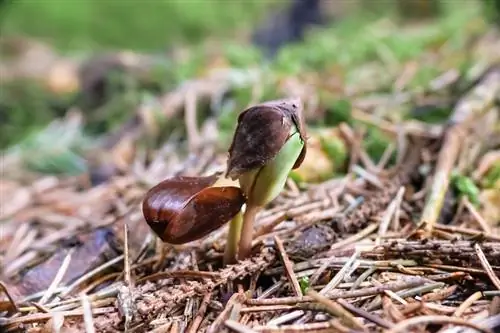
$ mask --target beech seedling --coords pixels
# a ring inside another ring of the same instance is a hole
[[[142,208],[145,219],[152,230],[162,241],[173,244],[182,244],[200,239],[231,221],[224,256],[224,263],[229,264],[246,258],[250,255],[253,236],[253,226],[255,217],[259,210],[276,198],[283,189],[290,171],[299,167],[304,159],[306,152],[306,137],[302,115],[302,105],[300,99],[285,99],[262,103],[244,110],[238,117],[238,122],[230,148],[225,177],[221,173],[203,177],[191,177],[179,176],[166,179],[149,190],[144,198]],[[241,209],[246,204],[243,215]]]
[[[302,102],[298,99],[285,99],[266,102],[249,108],[242,112],[238,118],[238,122],[230,149],[226,177],[239,180],[240,186],[247,199],[240,235],[238,254],[238,259],[244,259],[250,255],[253,236],[253,226],[256,215],[261,208],[276,198],[283,189],[287,178],[291,170],[299,167],[304,159],[306,152],[306,136],[302,114]]]

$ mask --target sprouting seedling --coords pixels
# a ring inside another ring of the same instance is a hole
[[[253,226],[256,215],[262,208],[276,198],[283,189],[290,171],[299,167],[304,159],[306,152],[306,137],[302,113],[302,104],[300,99],[286,99],[267,102],[248,108],[239,115],[238,122],[230,149],[226,177],[234,180],[238,179],[247,199],[240,234],[238,253],[238,259],[245,259],[250,255],[253,236]],[[236,222],[232,223],[230,228],[235,230],[239,227]]]
[[[231,186],[219,173],[204,177],[187,177],[179,176],[166,179],[155,186],[148,191],[143,201],[142,210],[146,221],[155,234],[163,241],[172,244],[182,244],[197,240],[211,233],[239,215],[245,200],[242,190],[236,186]]]

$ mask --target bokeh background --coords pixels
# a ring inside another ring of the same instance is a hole
[[[314,81],[321,112],[315,119],[319,122],[333,123],[348,117],[349,107],[347,86],[364,86],[369,92],[371,85],[386,91],[394,81],[387,72],[396,73],[426,52],[429,56],[407,85],[412,89],[427,85],[429,81],[447,68],[455,68],[463,75],[472,67],[470,42],[499,22],[499,0],[458,0],[454,1],[412,0],[204,0],[128,0],[124,1],[108,0],[41,0],[1,0],[0,5],[1,34],[0,49],[0,148],[7,153],[19,152],[29,165],[40,170],[68,172],[85,169],[87,165],[80,153],[104,135],[122,130],[137,114],[138,106],[148,99],[154,99],[178,88],[189,81],[206,75],[215,69],[230,69],[238,82],[247,80],[253,70],[273,75],[274,80],[262,82],[260,100],[283,95],[275,85],[291,77]],[[216,116],[222,140],[227,139],[238,111],[251,101],[252,91],[249,87],[233,89],[224,95],[222,103],[201,108],[200,117]],[[81,114],[83,120],[70,133],[66,127],[58,133],[52,121],[68,116],[68,112]],[[431,59],[444,46],[452,56],[437,60]],[[446,118],[451,109],[445,107],[441,112],[432,112],[438,121]],[[56,158],[50,154],[62,145]],[[180,124],[169,120],[172,129]],[[41,150],[51,158],[41,157]]]

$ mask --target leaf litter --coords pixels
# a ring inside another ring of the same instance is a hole
[[[2,232],[0,236],[1,279],[0,324],[7,332],[391,332],[428,331],[437,332],[492,332],[500,326],[500,222],[493,211],[498,204],[498,180],[477,192],[464,182],[457,185],[455,172],[477,184],[494,165],[500,137],[498,130],[498,105],[500,93],[499,59],[489,59],[490,66],[483,66],[473,83],[458,95],[445,125],[400,119],[392,112],[406,103],[413,105],[420,99],[443,98],[440,94],[459,79],[457,73],[446,71],[431,81],[427,96],[407,84],[423,65],[416,61],[405,65],[402,72],[393,69],[383,75],[393,75],[397,89],[389,94],[372,94],[373,87],[359,87],[350,95],[353,121],[338,123],[335,138],[348,149],[343,173],[335,173],[321,182],[307,182],[307,173],[289,179],[285,191],[257,217],[251,258],[222,268],[227,226],[200,240],[180,246],[167,245],[154,238],[141,214],[140,203],[149,188],[167,177],[177,175],[206,175],[224,169],[226,152],[219,150],[210,117],[197,124],[197,98],[215,99],[232,85],[234,73],[228,70],[190,82],[158,99],[164,117],[177,117],[185,105],[186,142],[180,142],[175,131],[157,150],[141,147],[141,139],[156,131],[152,105],[143,104],[138,117],[102,146],[90,151],[104,158],[101,163],[119,165],[105,181],[94,184],[88,176],[46,176],[23,169],[17,151],[10,154],[2,183]],[[376,161],[368,152],[363,141],[369,127],[392,138]],[[289,79],[285,95],[308,91],[301,81]],[[322,107],[305,98],[309,106],[308,121],[314,120]],[[79,119],[72,115],[53,126],[74,128]],[[483,201],[491,196],[497,203]],[[318,87],[323,77],[316,77]]]

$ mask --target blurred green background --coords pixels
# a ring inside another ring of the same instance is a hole
[[[21,33],[36,37],[42,38],[61,50],[81,50],[109,48],[130,48],[146,51],[155,51],[180,42],[196,43],[201,41],[208,36],[233,37],[238,29],[249,29],[269,6],[286,5],[286,1],[270,0],[185,0],[145,0],[141,1],[129,0],[68,0],[20,0],[4,4],[2,33],[8,35]]]
[[[126,90],[122,87],[98,106],[83,108],[87,117],[85,132],[93,134],[105,133],[115,129],[135,112],[138,101],[148,94],[159,94],[173,89],[187,80],[203,75],[206,69],[219,61],[228,67],[245,69],[255,67],[268,70],[275,76],[297,76],[306,73],[327,74],[330,70],[340,72],[346,83],[355,83],[359,78],[358,67],[369,62],[401,64],[445,42],[462,55],[456,59],[450,59],[448,64],[464,71],[471,65],[464,49],[472,35],[484,32],[487,22],[498,22],[498,9],[500,0],[376,0],[348,0],[342,1],[324,0],[324,10],[330,21],[324,26],[307,30],[303,41],[287,44],[271,59],[265,57],[261,49],[251,44],[250,35],[290,5],[290,0],[124,0],[0,0],[1,35],[0,46],[0,70],[11,79],[0,81],[0,148],[5,149],[42,130],[52,120],[63,115],[71,106],[81,106],[81,91],[54,91],[47,88],[46,81],[52,77],[43,63],[67,58],[81,60],[113,50],[126,50],[160,56],[158,64],[148,69],[146,84],[135,76]],[[436,63],[422,68],[409,85],[414,88],[425,84],[443,70],[442,65]],[[234,109],[246,105],[250,97],[249,90],[239,93]],[[326,91],[320,94],[323,103],[336,103],[340,97]],[[263,97],[274,97],[276,93],[271,81]],[[234,123],[234,116],[219,119],[222,125]],[[35,80],[27,76],[26,71],[38,72]],[[408,24],[419,29],[399,29]],[[379,88],[389,84],[380,79]],[[121,77],[117,81],[129,82],[129,78]]]

